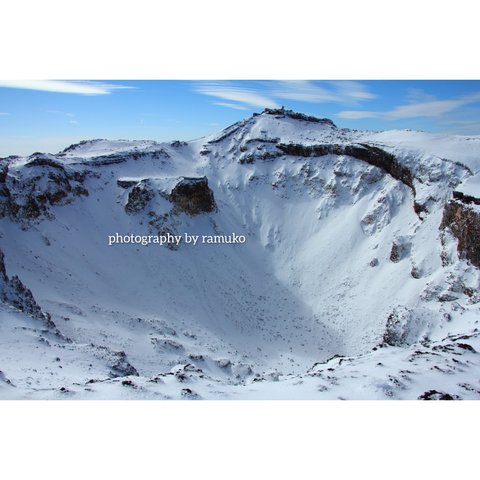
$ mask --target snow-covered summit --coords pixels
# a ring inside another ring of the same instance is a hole
[[[58,154],[60,156],[64,156],[67,158],[74,157],[89,158],[117,154],[121,153],[126,154],[130,152],[139,152],[158,147],[159,143],[154,141],[142,140],[118,140],[96,139],[94,140],[86,140],[79,142],[81,143],[71,145]]]

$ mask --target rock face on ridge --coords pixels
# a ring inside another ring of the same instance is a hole
[[[474,198],[471,202],[469,196],[466,202],[464,195],[459,192],[454,192],[453,197],[446,205],[444,211],[441,228],[448,228],[458,240],[458,246],[457,248],[460,258],[468,259],[475,267],[480,267],[480,208],[476,203],[480,203],[479,199]]]
[[[52,214],[50,206],[63,205],[71,202],[75,197],[88,196],[89,192],[84,186],[84,182],[87,172],[76,170],[42,154],[33,154],[22,168],[18,168],[6,162],[0,170],[0,218],[7,216],[18,223],[28,224],[35,220],[43,217],[50,218]]]
[[[43,321],[52,326],[49,314],[43,312],[41,308],[35,300],[31,292],[21,281],[17,275],[10,278],[7,276],[4,259],[4,254],[2,250],[0,250],[0,301],[1,301],[32,317]]]
[[[208,180],[206,176],[198,178],[185,177],[176,184],[170,195],[170,201],[174,204],[176,209],[179,211],[194,215],[211,212],[215,210],[216,206],[213,193],[208,184]]]
[[[134,214],[144,210],[149,201],[155,196],[154,191],[150,187],[147,180],[143,180],[133,187],[129,193],[127,202],[125,206],[125,211],[129,214]]]

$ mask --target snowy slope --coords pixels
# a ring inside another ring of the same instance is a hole
[[[0,397],[10,398],[416,398],[432,389],[462,398],[478,398],[480,387],[478,376],[478,268],[459,256],[455,237],[441,227],[445,203],[465,185],[470,195],[480,197],[473,175],[479,170],[480,144],[478,137],[439,136],[407,131],[373,133],[340,129],[331,123],[281,111],[266,111],[201,140],[163,144],[147,141],[85,141],[56,154],[10,159],[5,172],[0,244],[8,277],[18,276],[56,326],[56,332],[5,302],[0,311]],[[244,245],[181,244],[176,248],[154,245],[108,245],[109,234],[166,234],[245,235]],[[174,204],[172,192],[183,178],[207,178],[216,206],[194,215]]]

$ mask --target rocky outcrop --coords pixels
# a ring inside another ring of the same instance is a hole
[[[335,155],[347,155],[379,168],[390,175],[397,180],[400,181],[412,189],[414,193],[413,176],[409,170],[401,165],[396,159],[395,156],[377,147],[366,144],[353,144],[349,145],[335,144],[321,144],[313,145],[291,144],[278,144],[277,148],[285,154],[288,155],[306,157],[319,157],[332,154]]]
[[[110,364],[110,377],[138,376],[139,374],[133,365],[127,360],[127,355],[123,350],[118,352],[113,352],[114,361]]]
[[[390,255],[390,260],[394,263],[398,263],[409,255],[411,250],[411,243],[407,238],[401,237],[403,238],[397,238],[392,244]]]
[[[470,196],[465,201],[465,196],[459,192],[454,192],[453,198],[446,204],[440,229],[449,229],[458,241],[457,249],[459,257],[468,260],[477,267],[480,267],[480,210],[475,202],[480,200]]]
[[[298,120],[301,120],[309,122],[325,124],[330,126],[336,128],[336,126],[333,121],[327,118],[321,118],[313,116],[307,115],[290,110],[286,110],[284,107],[277,109],[272,109],[266,108],[263,113],[266,114],[278,116],[286,117]]]
[[[183,179],[178,182],[171,192],[169,198],[174,205],[175,210],[179,212],[184,212],[190,215],[197,215],[203,213],[213,212],[216,208],[213,192],[209,187],[207,177],[194,178],[188,177],[183,177]]]
[[[468,195],[462,192],[458,191],[454,191],[453,194],[453,198],[461,201],[462,203],[467,204],[471,204],[480,205],[480,199],[470,195]]]
[[[90,346],[95,357],[105,362],[109,370],[108,375],[111,378],[116,378],[130,376],[140,376],[137,370],[128,360],[127,354],[123,351],[116,351],[104,345],[96,345],[92,343]],[[93,383],[96,381],[92,379],[87,383]]]
[[[461,398],[457,395],[452,395],[448,393],[440,391],[434,390],[430,390],[425,392],[416,399],[421,400],[457,400]]]
[[[83,162],[85,164],[89,166],[99,167],[111,165],[115,164],[126,163],[130,159],[137,161],[145,158],[149,158],[157,160],[160,159],[166,159],[170,158],[169,154],[163,149],[152,151],[132,151],[132,152],[116,154],[117,153],[106,155],[98,156]]]
[[[30,161],[21,168],[14,168],[11,163],[4,165],[0,171],[0,218],[7,216],[13,220],[25,226],[40,218],[52,218],[53,214],[51,210],[51,206],[69,204],[75,197],[87,196],[88,192],[84,185],[86,173],[65,166],[51,158],[37,154],[30,157]]]
[[[139,212],[143,210],[149,202],[153,199],[155,195],[153,190],[151,189],[147,180],[143,180],[136,185],[135,185],[129,193],[127,202],[125,206],[125,211],[129,214],[134,214]]]
[[[46,326],[53,327],[55,326],[51,320],[49,314],[42,311],[41,307],[36,302],[31,291],[22,283],[18,276],[8,277],[6,271],[3,251],[0,249],[0,301],[9,305],[31,317],[45,322]]]
[[[404,306],[396,306],[388,317],[382,343],[383,345],[398,346],[406,346],[414,344],[422,338],[428,336],[428,332],[430,327],[434,321],[433,313],[425,309],[418,308],[416,309],[410,309]]]
[[[118,186],[123,189],[128,189],[136,185],[139,182],[136,180],[132,180],[118,179],[117,182],[117,186]]]

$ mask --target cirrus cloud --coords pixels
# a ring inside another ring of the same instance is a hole
[[[196,87],[196,91],[202,94],[219,98],[224,100],[238,102],[252,107],[269,108],[278,108],[279,106],[275,101],[270,98],[255,91],[254,89],[246,87],[239,87],[235,85],[220,83],[209,83],[205,84],[202,84]],[[232,104],[226,104],[223,101],[224,105],[232,108]],[[239,108],[237,104],[233,109],[234,108]]]
[[[81,81],[59,80],[0,80],[0,87],[7,88],[22,89],[61,93],[84,95],[105,95],[110,94],[116,90],[134,88],[129,86],[105,83],[96,81]]]
[[[356,104],[363,101],[374,99],[376,95],[369,91],[366,85],[355,81],[329,81],[319,82],[307,80],[283,80],[281,81],[259,81],[250,86],[239,85],[232,82],[201,83],[194,88],[197,93],[214,97],[221,100],[227,100],[214,104],[230,108],[244,110],[254,107],[267,108],[278,108],[281,100],[286,100],[318,104],[325,103]]]
[[[342,111],[336,114],[337,117],[356,120],[371,118],[383,118],[389,120],[396,120],[410,118],[436,118],[469,104],[479,102],[480,100],[480,92],[456,98],[440,100],[436,99],[430,99],[426,101],[412,102],[404,105],[398,106],[388,111]]]

